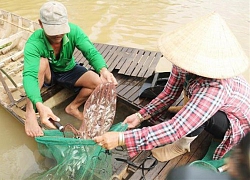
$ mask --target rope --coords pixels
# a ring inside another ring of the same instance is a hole
[[[136,168],[141,169],[142,173],[142,179],[145,180],[146,180],[145,175],[145,170],[150,170],[154,168],[158,163],[158,160],[153,157],[147,157],[143,162],[142,164],[138,166],[136,165],[131,161],[127,159],[118,158],[114,158],[118,161],[121,161],[126,163],[131,166]],[[154,161],[154,163],[149,167],[145,167],[145,162],[149,159],[153,159]]]
[[[0,67],[0,71],[4,73],[6,76],[12,83],[17,89],[18,87],[17,85],[12,78],[6,73],[8,72],[6,72],[1,68]]]

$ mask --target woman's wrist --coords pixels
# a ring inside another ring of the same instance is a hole
[[[142,121],[144,121],[144,119],[140,113],[138,112],[134,114],[138,117],[138,118],[141,124]]]
[[[118,146],[122,146],[125,145],[124,133],[123,132],[119,132],[118,141]]]

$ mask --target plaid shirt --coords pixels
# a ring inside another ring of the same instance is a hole
[[[190,83],[187,90],[190,99],[186,105],[171,119],[150,127],[146,127],[141,129],[137,129],[126,131],[124,135],[127,148],[130,157],[135,156],[140,150],[150,150],[155,147],[171,143],[185,136],[195,130],[215,114],[219,110],[224,112],[227,116],[230,122],[230,127],[226,132],[224,138],[221,143],[217,148],[212,159],[217,159],[221,158],[250,131],[250,85],[240,76],[232,78],[224,79],[214,79],[202,77],[199,77]],[[174,103],[181,94],[185,80],[186,71],[174,65],[168,81],[163,91],[147,105],[139,111],[145,118],[148,114],[154,116],[168,109],[170,105]]]

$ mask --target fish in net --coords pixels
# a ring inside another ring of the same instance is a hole
[[[114,83],[103,83],[98,86],[89,97],[84,106],[84,119],[79,129],[70,124],[66,124],[61,130],[44,130],[44,136],[35,138],[38,144],[38,151],[44,156],[50,158],[55,159],[57,164],[53,167],[44,173],[31,176],[30,179],[56,179],[66,180],[71,179],[78,180],[82,179],[95,180],[110,179],[112,173],[111,152],[103,148],[97,144],[93,140],[94,137],[102,134],[108,131],[124,131],[127,129],[127,125],[120,123],[113,125],[116,109],[116,91]]]
[[[73,136],[76,138],[88,139],[92,139],[96,136],[102,135],[103,134],[108,131],[113,123],[115,115],[116,109],[116,99],[117,101],[115,85],[112,83],[103,83],[98,86],[87,100],[85,103],[83,112],[84,118],[79,130],[77,130],[74,126],[70,124],[66,124],[64,128],[60,131],[63,131],[65,136],[66,137]]]

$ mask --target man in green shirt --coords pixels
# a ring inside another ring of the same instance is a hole
[[[24,51],[24,59],[23,82],[24,88],[27,95],[26,115],[25,126],[25,131],[28,136],[34,137],[43,135],[43,131],[38,124],[36,117],[35,110],[39,112],[41,123],[51,128],[55,128],[53,124],[49,121],[50,118],[59,122],[59,118],[54,114],[50,108],[44,105],[41,97],[40,88],[44,85],[48,86],[57,83],[67,88],[79,90],[79,92],[75,99],[64,109],[69,114],[80,120],[83,120],[83,114],[79,111],[78,107],[85,102],[94,89],[102,82],[112,82],[117,85],[117,82],[113,75],[107,69],[106,63],[102,56],[96,49],[89,39],[79,26],[73,24],[68,22],[67,11],[63,4],[54,1],[45,3],[40,10],[40,16],[39,23],[42,29],[36,30],[30,37],[26,43]],[[100,75],[92,71],[88,71],[85,67],[78,65],[75,61],[73,54],[75,48],[79,49],[92,66]]]

